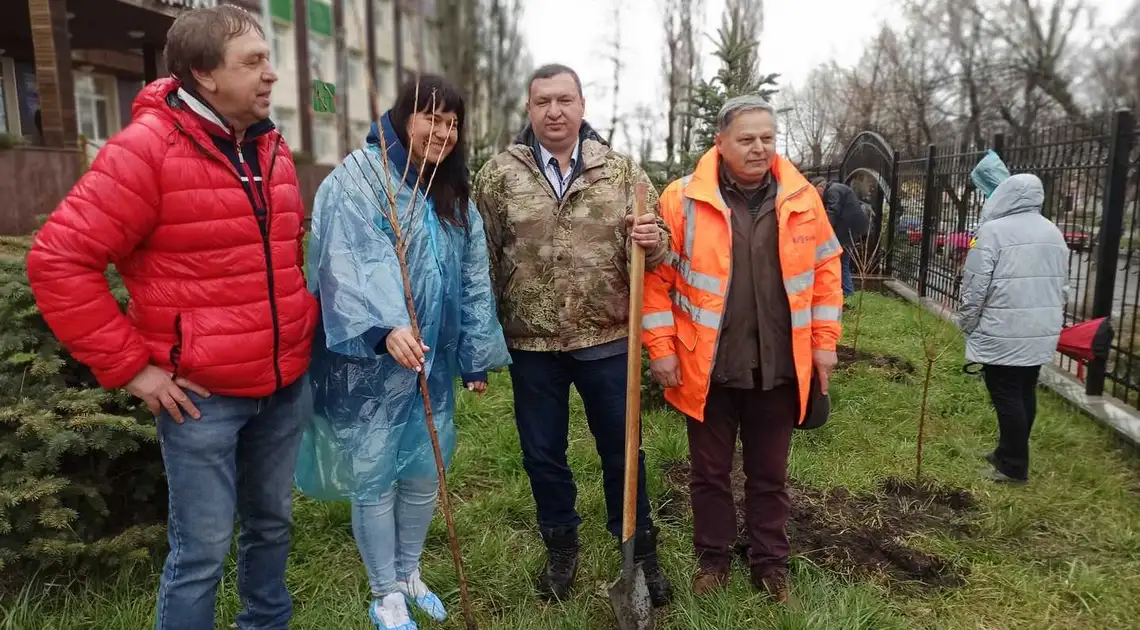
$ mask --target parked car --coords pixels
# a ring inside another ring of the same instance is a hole
[[[1095,242],[1094,234],[1084,226],[1073,222],[1058,222],[1056,224],[1063,234],[1064,238],[1070,249],[1081,250],[1086,250],[1091,249]]]

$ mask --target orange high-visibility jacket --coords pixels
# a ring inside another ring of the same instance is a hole
[[[643,341],[652,360],[676,354],[679,359],[682,385],[665,391],[665,398],[681,412],[702,422],[718,342],[726,294],[731,280],[732,242],[731,213],[719,191],[719,152],[715,147],[704,154],[692,174],[670,184],[660,196],[659,213],[671,231],[672,256],[646,275],[643,317]],[[841,284],[840,248],[818,193],[789,161],[777,157],[772,168],[778,186],[777,203],[779,257],[791,311],[793,351],[801,402],[799,423],[803,421],[810,390],[813,350],[835,350],[840,336],[843,299]]]

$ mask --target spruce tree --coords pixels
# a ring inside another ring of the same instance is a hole
[[[722,17],[722,23],[718,30],[714,55],[719,62],[718,73],[710,80],[704,81],[696,87],[691,112],[695,119],[696,145],[700,153],[712,146],[717,131],[716,116],[722,106],[728,99],[745,94],[755,94],[769,100],[776,91],[778,74],[762,75],[759,71],[758,55],[760,28],[758,13],[752,9],[749,2],[737,0],[728,2]],[[700,158],[698,153],[693,160]]]
[[[166,510],[166,487],[153,419],[126,393],[100,390],[89,371],[63,350],[39,315],[26,276],[25,259],[29,244],[28,239],[0,236],[0,575],[14,576],[17,569],[74,569],[93,566],[116,566],[147,558],[163,539]],[[127,294],[113,269],[106,276],[119,305],[126,305]]]

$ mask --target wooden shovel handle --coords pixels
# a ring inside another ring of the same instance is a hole
[[[636,501],[639,475],[638,456],[640,445],[640,412],[642,365],[641,361],[642,313],[644,288],[645,252],[641,246],[632,244],[630,255],[630,286],[626,404],[625,463],[624,480],[622,541],[627,541],[634,536],[636,525]],[[635,187],[635,197],[634,212],[635,220],[646,213],[647,183],[638,183]]]

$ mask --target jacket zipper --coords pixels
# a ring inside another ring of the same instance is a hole
[[[279,363],[280,355],[280,341],[279,320],[275,294],[275,283],[270,242],[269,238],[270,210],[267,202],[262,206],[259,202],[259,192],[254,182],[252,173],[245,161],[240,146],[235,142],[238,158],[246,177],[249,179],[249,191],[247,191],[259,228],[266,260],[267,281],[273,334],[273,360],[276,389],[282,389],[283,379]],[[229,163],[213,154],[179,124],[175,123],[176,128],[187,137],[196,148],[208,157],[222,164],[241,182],[242,174]],[[277,152],[282,138],[278,135],[273,150],[269,171],[263,178],[263,182],[270,180],[276,161]]]
[[[709,375],[709,383],[706,389],[705,395],[707,396],[712,384],[712,376],[715,372],[716,362],[723,325],[724,312],[722,312],[722,322],[717,331],[716,337],[714,341],[713,358],[710,364]],[[727,303],[727,297],[731,288],[733,276],[733,257],[730,250],[729,263],[729,271],[726,283],[725,298]],[[777,203],[777,214],[780,207],[789,200],[806,190],[808,186],[804,186],[789,194],[782,203]],[[728,228],[730,236],[730,244],[732,231],[731,216],[726,217],[728,224]]]
[[[235,141],[238,160],[248,180],[253,201],[255,217],[258,222],[266,264],[267,285],[273,334],[273,360],[276,388],[280,389],[284,383],[280,367],[280,342],[279,319],[275,293],[275,278],[272,257],[270,234],[271,219],[268,205],[262,189],[257,185],[252,170],[246,162],[241,146]],[[271,177],[278,145],[275,142],[269,171],[262,181],[263,185]]]
[[[711,362],[710,362],[708,383],[705,394],[706,399],[711,388],[715,371],[721,336],[723,330],[724,318],[727,313],[722,306],[721,321],[717,328]],[[729,235],[729,265],[728,274],[724,296],[724,304],[727,305],[728,296],[731,289],[733,277],[733,255],[731,249],[732,230],[731,215],[726,216],[722,211],[721,216],[726,219]],[[694,213],[693,220],[696,221],[696,212],[699,207],[694,203]],[[691,257],[693,253],[688,251],[688,255]],[[689,226],[685,226],[686,231]],[[694,308],[699,308],[694,305]]]
[[[179,366],[181,358],[183,341],[183,336],[181,326],[181,314],[176,314],[174,321],[175,342],[172,346],[169,353],[169,359],[172,366],[172,377],[178,378]]]

